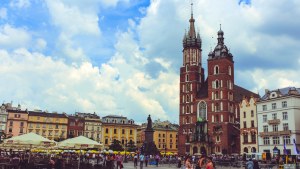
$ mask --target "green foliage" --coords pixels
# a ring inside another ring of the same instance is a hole
[[[131,140],[128,142],[126,147],[128,152],[134,152],[138,149],[137,148],[134,141]]]
[[[123,151],[124,150],[122,146],[120,141],[115,139],[114,139],[112,143],[109,147],[110,150],[117,151]]]

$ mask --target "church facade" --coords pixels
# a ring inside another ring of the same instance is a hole
[[[189,30],[183,37],[183,63],[180,69],[179,118],[178,145],[178,153],[181,154],[226,154],[239,153],[240,149],[239,113],[239,104],[243,97],[250,97],[256,94],[234,84],[234,58],[227,47],[224,42],[224,33],[221,29],[217,32],[218,40],[216,47],[208,54],[207,63],[207,69],[208,75],[205,77],[205,71],[202,62],[203,58],[202,51],[202,41],[199,33],[195,32],[195,20],[191,14]]]

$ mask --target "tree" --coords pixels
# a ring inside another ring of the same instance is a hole
[[[114,139],[112,143],[109,147],[110,150],[117,151],[123,151],[124,150],[122,146],[120,141],[115,139]]]
[[[134,152],[138,149],[137,148],[134,141],[130,140],[127,144],[127,151],[130,152]]]

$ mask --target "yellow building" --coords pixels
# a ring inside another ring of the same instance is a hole
[[[163,154],[166,152],[169,153],[167,152],[177,153],[178,133],[178,126],[177,124],[173,124],[168,121],[164,121],[156,120],[153,123],[153,128],[154,132],[153,139],[155,144],[159,151]],[[138,130],[138,137],[139,135],[138,142],[138,146],[140,147],[143,143],[145,139],[145,135],[144,132],[147,126],[147,123],[144,123]]]
[[[132,119],[127,119],[127,117],[120,116],[114,115],[110,115],[102,118],[102,128],[103,132],[102,133],[102,144],[103,142],[105,148],[108,148],[110,144],[111,144],[113,140],[117,140],[121,142],[125,149],[125,146],[126,142],[128,143],[132,141],[133,141],[136,146],[137,138],[137,131],[138,125],[136,125]]]
[[[61,114],[55,113],[51,113],[39,111],[29,111],[28,120],[28,124],[27,131],[28,133],[33,132],[49,139],[59,141],[67,138],[67,134],[68,118],[66,114],[65,113]]]

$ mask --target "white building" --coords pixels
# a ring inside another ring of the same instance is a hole
[[[253,153],[257,152],[258,148],[257,143],[257,119],[256,106],[256,102],[257,98],[251,97],[250,99],[246,98],[243,98],[242,102],[240,104],[240,134],[241,134],[240,138],[241,148],[240,152],[244,153],[248,153],[253,152]]]
[[[280,154],[284,154],[284,142],[286,145],[287,154],[296,155],[294,144],[294,139],[296,144],[300,144],[300,88],[288,87],[284,88],[271,91],[266,90],[265,94],[257,103],[258,130],[258,144],[259,152],[269,152],[274,155],[277,152],[273,150],[276,146]]]

